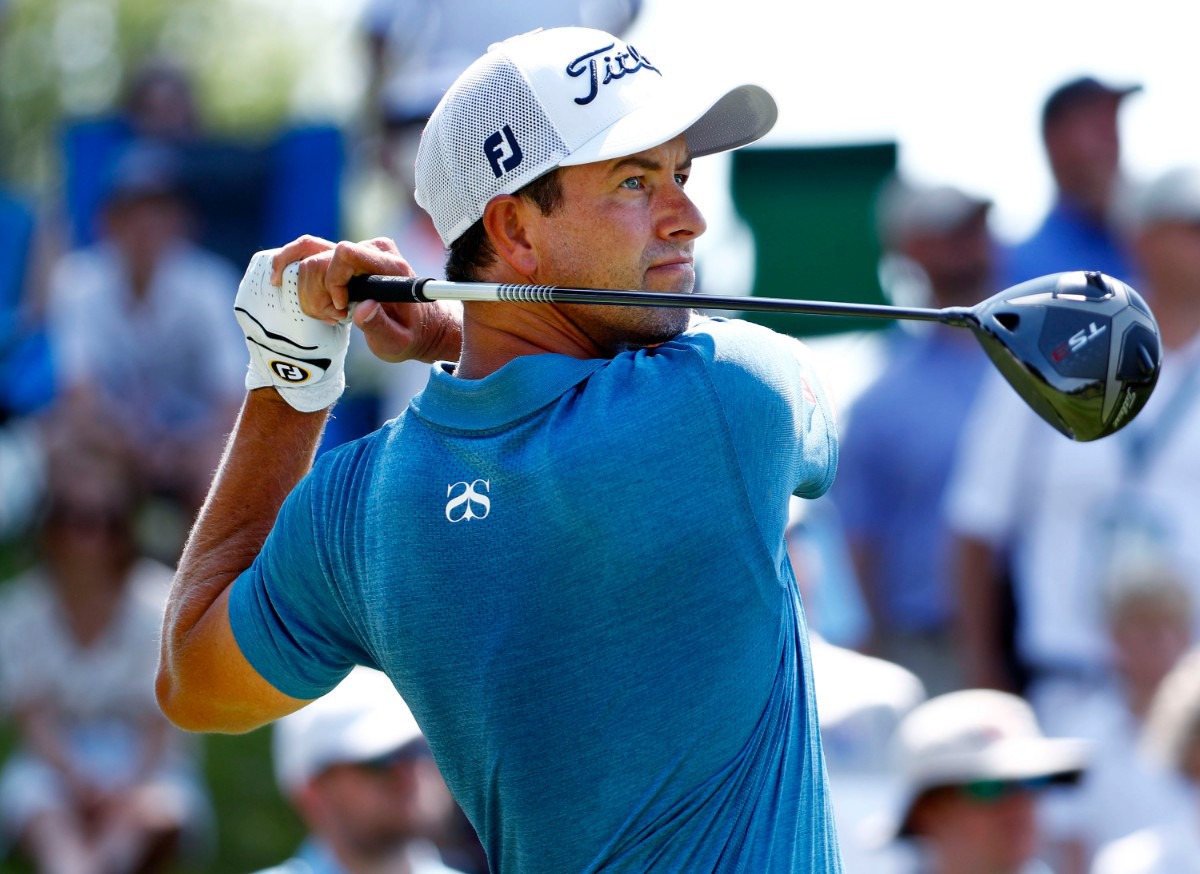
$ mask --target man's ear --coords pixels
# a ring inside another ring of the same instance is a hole
[[[485,230],[498,258],[522,277],[532,277],[536,272],[538,261],[536,246],[530,234],[527,222],[531,209],[536,211],[536,205],[516,195],[501,195],[494,198],[486,205],[482,219]]]

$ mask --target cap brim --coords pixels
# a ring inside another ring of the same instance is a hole
[[[769,93],[759,86],[746,84],[732,88],[716,99],[688,99],[674,92],[657,101],[652,101],[625,115],[578,148],[560,164],[565,167],[619,158],[653,148],[682,134],[686,136],[691,155],[697,157],[737,148],[756,141],[770,131],[778,117],[777,105]]]
[[[1085,741],[1068,738],[1031,738],[1004,741],[981,753],[947,757],[937,766],[912,777],[899,796],[894,812],[877,818],[870,826],[869,843],[880,845],[908,835],[908,822],[913,804],[922,794],[937,787],[962,785],[983,780],[1017,781],[1044,778],[1070,780],[1081,774],[1087,766],[1090,745]]]

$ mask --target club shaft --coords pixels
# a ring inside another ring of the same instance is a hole
[[[462,282],[411,277],[379,276],[356,276],[350,283],[350,300],[376,300],[382,302],[429,302],[439,300],[483,301],[671,307],[757,312],[844,316],[943,322],[963,326],[965,311],[960,308],[942,309],[741,296],[721,296],[604,289],[588,289],[551,286],[502,284],[482,282]]]

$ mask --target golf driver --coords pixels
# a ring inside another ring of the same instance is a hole
[[[1079,442],[1091,441],[1113,433],[1131,421],[1149,398],[1161,369],[1161,343],[1157,323],[1142,297],[1127,284],[1099,272],[1079,271],[1047,275],[1015,285],[970,307],[926,308],[753,297],[729,297],[672,293],[448,281],[414,277],[357,276],[349,283],[350,299],[389,302],[427,302],[445,300],[684,307],[735,311],[833,315],[928,321],[971,329],[999,371],[1033,410],[1064,435]]]

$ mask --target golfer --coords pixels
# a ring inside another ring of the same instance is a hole
[[[783,541],[790,494],[815,499],[832,484],[838,449],[831,409],[805,348],[798,341],[741,321],[698,318],[681,309],[520,303],[357,304],[352,316],[381,358],[431,361],[429,385],[396,420],[311,462],[324,424],[344,382],[348,279],[362,273],[412,274],[390,243],[338,244],[305,237],[251,261],[235,306],[251,352],[245,405],[178,569],[165,623],[157,692],[166,715],[191,731],[243,732],[281,716],[330,691],[357,663],[385,671],[411,708],[450,787],[476,828],[496,872],[840,872],[841,865],[818,730],[804,614]],[[658,67],[653,56],[602,31],[572,28],[533,32],[496,45],[448,90],[426,127],[416,161],[417,197],[449,247],[449,278],[690,292],[694,283],[693,246],[706,224],[685,191],[693,158],[754,142],[775,123],[776,104],[756,85],[717,91]],[[720,48],[713,65],[736,65]]]

